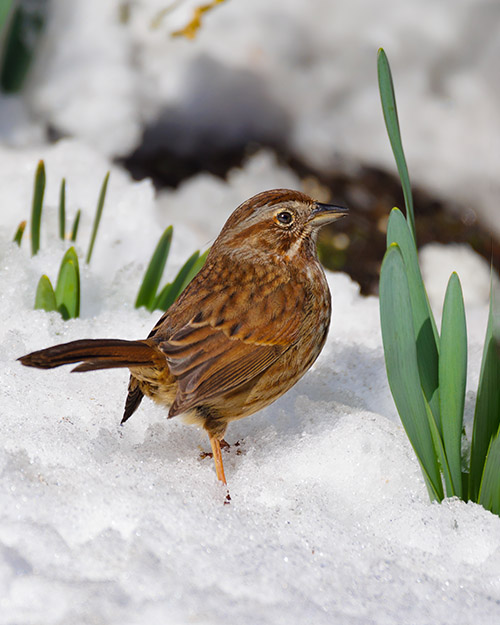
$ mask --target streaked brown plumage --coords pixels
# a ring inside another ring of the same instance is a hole
[[[34,352],[18,359],[25,365],[42,368],[53,368],[64,364],[82,362],[72,371],[86,371],[116,367],[129,367],[131,374],[122,424],[132,415],[145,395],[170,408],[168,418],[183,414],[187,421],[202,426],[208,433],[212,446],[218,479],[226,483],[219,445],[230,421],[248,416],[271,403],[293,386],[315,361],[325,342],[330,321],[330,292],[316,252],[316,236],[320,226],[346,215],[347,209],[319,203],[297,191],[278,189],[261,193],[249,199],[232,213],[212,247],[204,267],[172,306],[160,319],[146,340],[132,341],[113,339],[79,340]]]

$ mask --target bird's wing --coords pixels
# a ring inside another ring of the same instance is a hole
[[[166,354],[170,370],[177,378],[178,386],[176,398],[170,410],[170,416],[181,414],[196,405],[200,405],[211,398],[225,394],[246,384],[266,370],[288,347],[281,345],[263,345],[246,343],[238,339],[228,337],[221,331],[211,329],[210,334],[194,330],[190,336],[182,340],[182,344],[175,340],[159,346]],[[188,343],[189,338],[195,342]]]
[[[164,341],[161,327],[154,334],[160,348],[165,354],[171,373],[176,376],[178,384],[177,396],[170,410],[170,417],[179,414],[214,397],[223,395],[245,385],[261,374],[298,340],[304,311],[305,295],[301,286],[287,281],[262,287],[262,280],[244,285],[241,280],[231,280],[238,287],[220,289],[214,288],[196,294],[196,307],[191,306],[189,300],[180,303],[183,308],[196,312],[187,323],[177,323],[187,316],[182,311],[174,310],[168,321],[171,329]]]

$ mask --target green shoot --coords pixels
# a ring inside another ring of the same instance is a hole
[[[170,225],[164,232],[159,241],[148,266],[135,303],[136,308],[144,306],[151,311],[154,309],[154,305],[158,288],[165,266],[168,257],[173,233],[173,229]]]
[[[383,262],[380,281],[380,316],[388,379],[392,394],[403,424],[420,462],[431,499],[442,500],[443,494],[437,461],[434,451],[433,439],[427,414],[426,401],[421,387],[418,362],[415,332],[412,317],[411,297],[404,260],[398,245],[394,243],[389,246]]]
[[[9,0],[3,0],[0,4],[0,23],[5,28],[0,69],[0,88],[7,93],[14,93],[20,91],[27,75],[34,56],[36,45],[45,23],[45,14],[47,10],[47,3],[36,2],[30,3],[17,2],[13,3]]]
[[[59,200],[59,235],[62,240],[66,239],[65,238],[66,222],[66,206],[65,193],[66,181],[64,177],[61,182]]]
[[[454,272],[450,277],[444,301],[440,338],[437,332],[418,264],[411,192],[401,141],[392,81],[388,62],[384,52],[380,49],[378,59],[379,81],[384,117],[403,187],[407,211],[406,220],[398,209],[393,209],[389,218],[386,253],[382,265],[380,283],[380,310],[382,333],[388,380],[397,409],[418,458],[431,499],[441,500],[444,496],[443,481],[446,495],[469,499],[500,515],[500,352],[496,324],[500,318],[491,285],[489,317],[475,409],[469,473],[462,470],[462,437],[467,365],[467,334],[463,294],[458,276]]]
[[[413,203],[413,199],[407,165],[402,144],[393,83],[392,76],[388,60],[384,50],[379,48],[377,61],[379,88],[385,122],[388,134],[395,158],[398,171],[401,181],[409,227],[416,246],[416,235]]]
[[[189,271],[182,285],[181,284],[180,292],[182,292],[188,285],[198,273],[204,265],[208,255],[211,249],[207,249],[203,254],[201,254],[198,258]]]
[[[73,242],[77,241],[76,240],[79,226],[81,214],[81,209],[78,209],[77,213],[76,213],[71,232],[70,239]]]
[[[14,4],[14,0],[4,0],[0,5],[0,33],[7,24],[7,20],[9,16],[9,13]]]
[[[40,247],[40,237],[41,219],[46,178],[45,175],[45,169],[43,160],[40,160],[37,167],[35,175],[34,187],[31,216],[31,244],[32,256],[36,255]]]
[[[57,310],[56,297],[49,277],[43,274],[39,281],[36,293],[34,309],[42,309],[49,312]]]
[[[178,273],[176,277],[172,283],[166,284],[160,293],[156,298],[154,305],[154,309],[158,309],[166,311],[177,298],[183,289],[184,282],[188,276],[190,271],[195,264],[199,257],[199,251],[196,251],[185,263]]]
[[[102,184],[97,205],[96,210],[90,242],[86,258],[86,263],[89,264],[91,259],[92,254],[98,229],[102,214],[110,173],[109,170],[106,175]]]
[[[481,483],[486,460],[492,439],[497,436],[500,425],[500,354],[494,337],[496,303],[492,284],[490,292],[490,306],[479,381],[475,410],[472,440],[469,486],[469,496],[475,502],[480,495]],[[500,493],[500,482],[497,487]]]
[[[453,273],[449,281],[444,303],[441,328],[441,351],[439,361],[439,389],[440,411],[442,423],[442,436],[453,487],[452,491],[457,496],[462,497],[461,445],[466,382],[467,364],[467,338],[465,313],[461,286],[457,274]]]
[[[66,252],[62,260],[58,276],[55,292],[56,305],[65,320],[78,317],[80,310],[80,284],[79,265],[77,255],[74,247],[70,247]]]
[[[22,246],[21,245],[22,238],[28,221],[24,220],[19,224],[14,237],[13,240],[18,246]]]

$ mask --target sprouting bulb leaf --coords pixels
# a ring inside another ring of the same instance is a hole
[[[35,174],[31,216],[31,244],[32,256],[36,255],[40,247],[40,239],[41,219],[46,178],[45,173],[44,161],[40,159]]]
[[[156,247],[149,264],[142,282],[135,304],[136,309],[143,306],[152,311],[155,303],[156,295],[169,253],[173,232],[172,226],[169,226],[162,235]]]
[[[56,297],[50,280],[47,275],[42,275],[39,281],[36,292],[34,308],[37,309],[41,309],[47,311],[52,311],[57,310]]]
[[[198,273],[204,265],[208,256],[210,249],[201,254],[198,258],[189,271],[181,287],[180,294],[194,278]]]
[[[24,232],[27,224],[27,220],[23,220],[19,225],[16,231],[14,238],[13,237],[13,242],[17,243],[18,246],[21,246],[21,243]]]
[[[60,311],[64,319],[79,317],[80,307],[80,280],[78,259],[74,247],[72,247],[67,250],[62,260],[59,272],[55,293],[57,309]]]
[[[413,202],[410,180],[401,138],[394,88],[389,62],[384,50],[380,48],[378,53],[377,62],[379,88],[385,124],[395,159],[402,186],[408,223],[416,247],[416,235]]]
[[[439,408],[438,373],[439,351],[439,338],[433,314],[428,299],[419,266],[417,252],[406,220],[399,209],[395,208],[390,213],[387,232],[387,247],[396,242],[403,257],[409,288],[413,323],[417,344],[417,353],[420,379],[424,393],[433,413],[439,431],[442,432]]]
[[[485,459],[483,475],[481,481],[479,493],[477,501],[485,508],[495,514],[500,515],[500,437],[498,432],[491,440]]]
[[[62,240],[66,239],[65,238],[66,222],[66,195],[65,191],[66,185],[66,181],[64,177],[61,182],[59,200],[59,235]]]
[[[405,263],[398,245],[394,243],[387,249],[382,265],[380,281],[380,316],[385,359],[389,385],[401,420],[419,461],[431,499],[441,501],[444,496],[425,399],[422,389],[418,365],[416,339],[412,316],[412,307]]]
[[[73,242],[75,242],[77,238],[78,230],[80,221],[81,213],[81,209],[78,209],[74,220],[71,232],[70,239]]]
[[[181,268],[174,280],[171,284],[166,284],[156,299],[154,306],[155,309],[159,309],[165,311],[168,309],[177,298],[181,292],[182,287],[191,269],[199,258],[199,251],[196,251],[185,263]]]
[[[453,273],[450,278],[445,297],[442,316],[439,365],[439,398],[442,429],[442,437],[453,488],[451,492],[447,489],[448,496],[454,495],[462,497],[461,441],[462,435],[467,369],[467,337],[465,311],[461,285],[457,274]]]
[[[104,205],[110,173],[108,170],[103,181],[100,192],[95,215],[91,237],[87,254],[86,259],[86,264],[90,263],[95,241],[101,218]]]
[[[496,326],[496,320],[500,317],[498,301],[491,280],[489,314],[483,353],[476,401],[471,448],[470,476],[469,481],[470,488],[469,495],[473,501],[478,501],[480,487],[487,454],[493,437],[497,435],[500,427],[500,355],[494,333]],[[495,443],[495,455],[498,444]]]

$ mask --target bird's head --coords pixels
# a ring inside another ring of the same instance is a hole
[[[279,257],[286,261],[291,261],[298,255],[316,255],[316,240],[318,231],[323,225],[335,221],[348,213],[348,209],[334,205],[317,202],[301,192],[284,189],[274,189],[257,194],[240,205],[230,216],[213,246],[220,252],[235,253],[257,257],[261,254],[264,258],[270,255]]]

